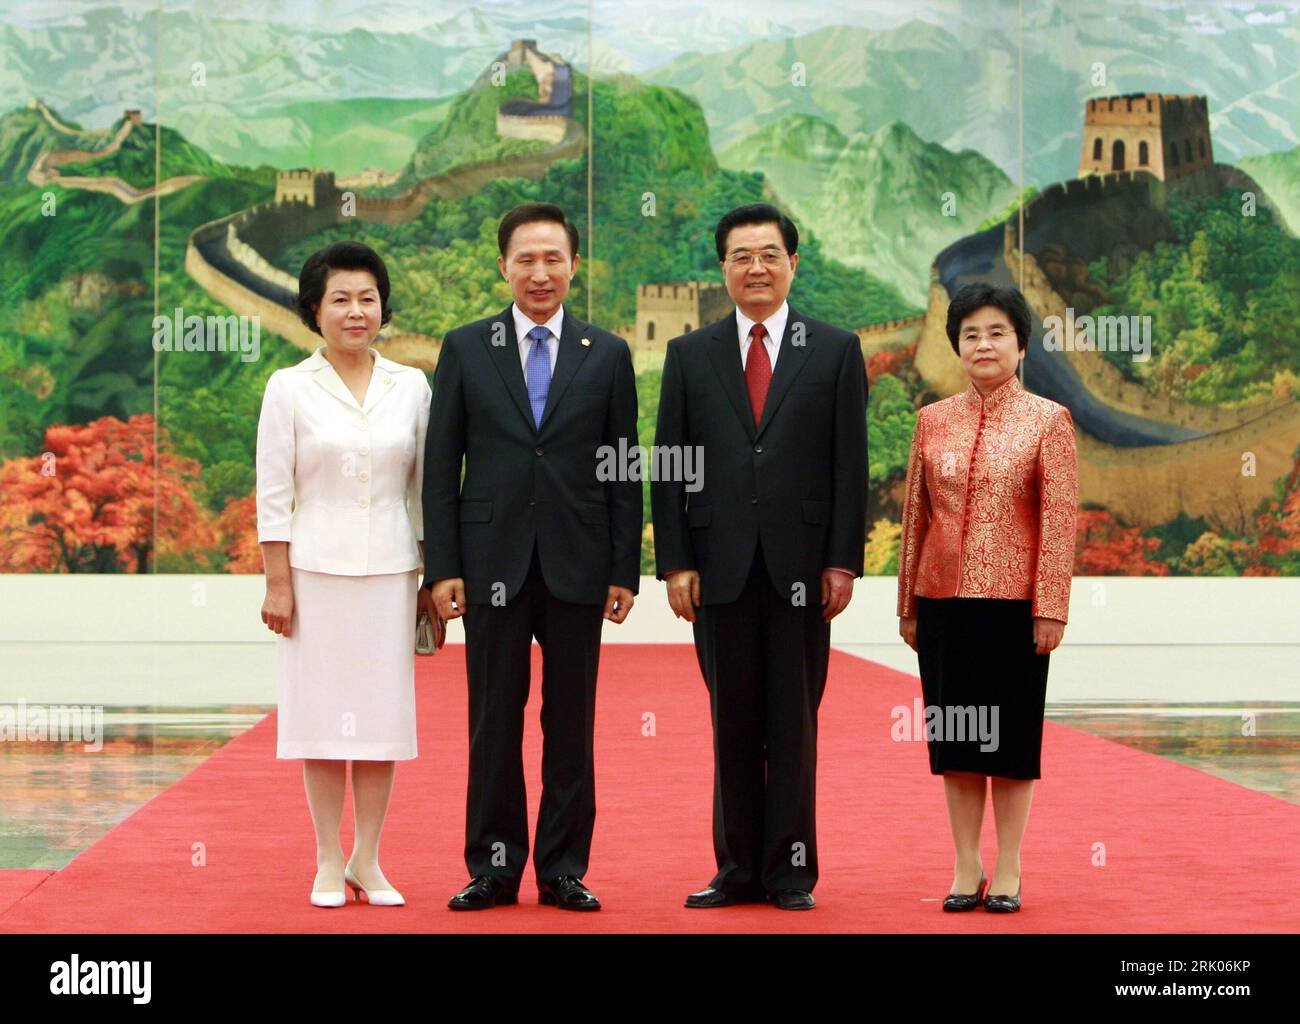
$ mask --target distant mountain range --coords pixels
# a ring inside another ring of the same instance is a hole
[[[829,122],[811,115],[793,114],[769,124],[720,152],[720,163],[734,170],[762,170],[793,213],[820,236],[827,254],[848,265],[860,267],[895,287],[906,298],[924,306],[933,256],[950,243],[972,232],[982,221],[1004,209],[1017,193],[1017,188],[998,167],[975,151],[952,153],[940,145],[924,141],[903,122],[890,122],[870,134],[856,133],[848,139]]]
[[[1300,146],[1286,152],[1243,158],[1238,165],[1260,185],[1281,213],[1293,235],[1300,236]]]
[[[833,25],[793,39],[755,41],[725,52],[685,55],[642,76],[648,81],[678,87],[701,101],[717,144],[724,147],[791,113],[811,114],[829,122],[846,136],[871,132],[893,121],[904,121],[922,137],[953,151],[977,149],[1016,181],[1020,172],[1018,50],[1014,7],[1005,18],[985,17],[987,3],[962,6],[971,15],[939,25],[917,20],[885,30]],[[1122,1],[1099,6],[1097,19],[1061,5],[1026,5],[1024,35],[1024,182],[1039,187],[1077,174],[1085,99],[1095,96],[1145,91],[1207,94],[1216,159],[1229,164],[1243,156],[1293,148],[1300,140],[1300,32],[1292,22],[1273,23],[1271,10],[1174,4],[1165,9]],[[1093,86],[1094,63],[1104,65],[1106,85]],[[806,85],[793,84],[795,63],[802,65]]]
[[[441,99],[460,92],[515,38],[532,38],[586,72],[634,71],[645,81],[677,87],[702,103],[716,147],[724,147],[791,113],[817,115],[850,139],[898,120],[952,152],[974,148],[1019,182],[1019,41],[1014,5],[1002,3],[991,17],[987,0],[917,0],[907,8],[914,18],[900,25],[898,4],[864,0],[832,13],[768,1],[725,10],[693,0],[640,0],[596,6],[589,26],[584,5],[545,0],[529,6],[489,3],[474,7],[339,0],[324,17],[301,17],[299,7],[269,9],[264,19],[223,17],[197,0],[178,0],[159,16],[152,2],[126,0],[113,8],[78,1],[4,16],[0,88],[18,104],[34,93],[88,128],[104,128],[131,107],[176,128],[224,162],[289,166],[329,161],[344,175],[369,165],[396,172],[445,109],[446,99],[430,110],[386,109],[384,102]],[[1075,175],[1084,101],[1088,96],[1150,90],[1208,95],[1216,155],[1222,163],[1300,145],[1300,29],[1281,6],[1188,1],[1163,7],[1121,0],[1103,5],[1030,4],[1024,8],[1024,183],[1040,186]],[[807,85],[792,85],[794,63],[802,63]],[[195,61],[204,64],[205,85],[192,84]],[[1094,65],[1105,65],[1106,84],[1093,85]]]

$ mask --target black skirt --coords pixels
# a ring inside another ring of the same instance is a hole
[[[954,770],[1023,780],[1040,778],[1040,760],[1049,655],[1037,655],[1033,641],[1032,601],[985,598],[928,598],[916,597],[918,661],[925,707],[922,720],[932,775]]]

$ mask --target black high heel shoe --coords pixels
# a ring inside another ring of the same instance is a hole
[[[988,878],[982,875],[975,894],[958,894],[950,893],[944,900],[942,905],[943,911],[954,912],[960,912],[971,911],[979,907]]]
[[[1017,892],[1013,895],[1000,894],[988,896],[985,900],[985,908],[986,912],[1004,913],[1018,912],[1021,908],[1021,884],[1018,880]]]

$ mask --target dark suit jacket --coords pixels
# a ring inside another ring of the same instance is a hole
[[[802,582],[807,606],[820,605],[820,577],[824,568],[840,567],[862,575],[867,491],[866,372],[856,335],[808,317],[791,307],[760,423],[756,429],[741,364],[736,314],[667,343],[655,445],[703,446],[702,490],[687,492],[684,481],[656,481],[651,486],[657,577],[682,568],[700,571],[702,604],[732,603],[744,587],[759,539],[771,579],[779,592],[791,596]]]
[[[468,603],[513,599],[524,583],[535,542],[546,584],[555,596],[567,602],[604,605],[611,584],[638,590],[642,523],[642,487],[636,479],[604,481],[597,476],[598,450],[603,444],[634,451],[637,443],[637,395],[630,350],[625,340],[581,320],[566,306],[556,362],[540,429],[534,426],[511,310],[453,330],[444,338],[434,380],[426,445],[422,494],[425,550],[425,587],[445,578],[464,577]]]

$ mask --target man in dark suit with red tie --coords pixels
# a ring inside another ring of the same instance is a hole
[[[709,691],[714,735],[715,772],[713,824],[717,873],[705,889],[687,897],[687,907],[715,907],[767,899],[782,909],[811,909],[818,872],[815,819],[817,713],[827,677],[831,620],[847,606],[863,567],[867,479],[866,372],[857,336],[806,316],[786,303],[798,262],[798,231],[789,218],[769,204],[751,204],[723,215],[714,238],[735,313],[668,343],[655,439],[658,452],[698,447],[703,469],[698,484],[670,478],[652,482],[652,504],[657,570],[675,614],[693,623],[698,660]]]

